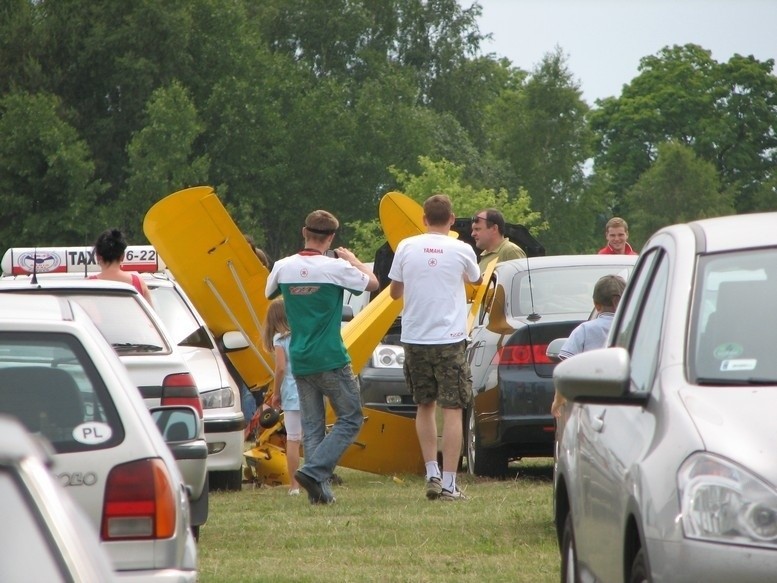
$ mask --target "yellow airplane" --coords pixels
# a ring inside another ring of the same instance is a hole
[[[274,366],[273,355],[264,349],[261,340],[261,330],[269,303],[264,293],[268,273],[255,254],[211,187],[204,186],[186,189],[167,196],[149,210],[144,219],[144,232],[215,335],[226,345],[240,332],[249,347],[225,353],[251,389],[271,383]],[[423,473],[424,466],[412,419],[380,411],[364,409],[365,421],[359,435],[340,460],[342,466],[380,474]],[[391,300],[386,289],[343,328],[343,339],[357,374],[401,311],[401,302]],[[263,474],[277,476],[272,480],[288,483],[284,458],[266,435],[259,439],[256,447],[245,454],[248,465],[271,464],[274,470],[261,469]],[[277,432],[277,424],[264,432]]]

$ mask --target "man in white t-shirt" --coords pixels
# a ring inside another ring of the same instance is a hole
[[[481,278],[476,256],[471,246],[448,235],[455,220],[450,199],[445,195],[437,194],[424,201],[424,221],[428,232],[404,240],[398,245],[389,275],[391,298],[404,297],[401,340],[405,350],[404,374],[417,406],[416,429],[426,468],[426,495],[428,499],[459,500],[464,498],[456,485],[456,474],[463,439],[462,412],[471,401],[471,376],[465,357],[465,342],[467,335],[467,303],[464,282],[480,284]],[[435,414],[437,402],[443,408],[443,472],[439,469],[437,458],[437,427]]]

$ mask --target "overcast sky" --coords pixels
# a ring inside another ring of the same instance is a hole
[[[593,106],[595,99],[620,95],[621,88],[638,74],[637,67],[642,57],[655,54],[667,45],[695,43],[712,52],[712,57],[719,62],[725,62],[736,53],[753,56],[759,60],[777,59],[777,0],[477,0],[484,10],[478,25],[482,34],[493,33],[493,41],[483,44],[483,52],[506,57],[517,67],[530,71],[539,63],[544,55],[558,45],[568,57],[568,68],[581,85],[584,99]],[[462,6],[469,7],[475,0],[458,0]]]

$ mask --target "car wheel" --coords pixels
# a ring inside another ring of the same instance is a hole
[[[221,490],[233,492],[242,490],[242,469],[237,470],[227,471],[215,471],[209,473],[210,489],[214,491]]]
[[[650,578],[648,573],[647,558],[644,549],[641,548],[636,554],[632,563],[630,583],[650,583]]]
[[[499,448],[483,448],[480,444],[474,410],[474,406],[470,406],[467,411],[466,449],[467,467],[468,474],[474,475],[500,478],[505,476],[507,469],[507,457]]]
[[[576,549],[572,521],[572,516],[569,512],[565,521],[561,547],[561,581],[565,583],[579,583],[579,578],[577,568],[577,564]]]

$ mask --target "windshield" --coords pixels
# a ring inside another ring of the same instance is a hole
[[[170,336],[171,340],[177,345],[199,347],[212,349],[213,346],[209,336],[192,313],[184,299],[173,287],[163,286],[156,287],[151,284],[150,289],[154,306]]]
[[[689,364],[698,384],[777,384],[777,358],[773,355],[777,344],[777,249],[755,251],[751,250],[707,256],[700,259],[693,307]]]
[[[626,279],[632,270],[632,266],[618,266],[614,265],[602,266],[580,265],[582,266],[562,266],[522,272],[516,275],[512,285],[511,312],[513,317],[525,317],[532,313],[543,315],[558,314],[590,313],[593,307],[593,289],[598,279],[605,275],[612,274],[620,275]]]
[[[79,295],[68,295],[83,307],[105,338],[121,356],[142,354],[169,353],[171,349],[153,320],[140,303],[133,295],[124,294],[109,295],[87,294]]]

